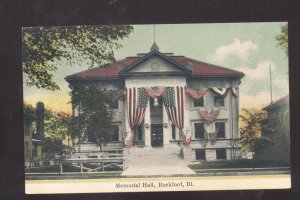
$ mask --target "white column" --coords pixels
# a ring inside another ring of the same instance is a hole
[[[192,135],[193,135],[191,128],[190,118],[190,114],[189,105],[186,106],[185,104],[184,108],[184,130],[183,130],[186,135],[186,130],[188,130],[188,136],[192,137],[193,139]],[[189,96],[186,96],[184,100],[186,105],[187,104],[189,104],[188,97]],[[184,94],[186,95],[188,94]]]
[[[131,133],[131,129],[129,125],[127,111],[125,111],[125,125],[124,136],[125,138],[129,138],[129,137]]]
[[[144,123],[145,124],[144,127],[145,127],[144,134],[145,134],[144,137],[144,142],[146,147],[151,147],[151,130],[150,115],[150,102],[148,99],[148,103],[147,105],[145,114]],[[150,125],[149,126],[149,128],[146,128],[146,124]]]
[[[163,105],[163,124],[166,124],[164,123],[168,124],[168,127],[167,128],[163,127],[163,143],[164,145],[168,145],[171,137],[171,123],[169,123],[168,117],[166,112],[164,104]]]

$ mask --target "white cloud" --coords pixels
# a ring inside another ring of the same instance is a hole
[[[258,63],[256,67],[254,69],[246,67],[241,67],[239,70],[245,73],[246,77],[253,80],[253,79],[256,80],[269,79],[270,69],[270,65],[273,72],[276,67],[276,65],[271,61],[264,61],[259,63]]]
[[[248,61],[248,58],[251,50],[259,51],[258,50],[258,48],[256,44],[251,41],[245,41],[243,42],[239,40],[241,39],[234,39],[233,43],[226,45],[220,47],[215,50],[215,54],[211,58],[217,62],[223,62],[228,58],[232,56],[239,58],[242,61]]]

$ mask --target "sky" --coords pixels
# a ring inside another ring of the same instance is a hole
[[[285,23],[281,22],[273,22],[271,23],[233,23],[211,24],[183,24],[161,25],[155,25],[155,40],[161,52],[166,53],[172,52],[175,55],[181,55],[202,61],[237,70],[244,72],[245,76],[242,80],[240,86],[240,108],[255,108],[260,109],[269,104],[271,99],[270,94],[270,65],[272,70],[272,81],[273,101],[288,94],[289,93],[288,76],[288,59],[282,49],[276,46],[275,36],[280,33],[280,27]],[[60,87],[60,91],[49,91],[33,87],[29,87],[23,84],[24,102],[35,106],[38,101],[44,102],[46,108],[59,112],[60,111],[71,113],[71,108],[68,83],[63,79],[68,75],[88,69],[88,67],[81,64],[77,64],[73,66],[63,60],[62,61],[53,63],[59,68],[54,74],[54,79]],[[138,53],[145,53],[149,52],[154,40],[154,25],[134,25],[134,30],[128,37],[120,41],[123,47],[115,51],[115,58],[119,60],[129,56],[134,56]]]

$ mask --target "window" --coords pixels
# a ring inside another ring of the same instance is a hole
[[[215,125],[215,129],[217,133],[217,137],[220,138],[225,138],[225,122],[216,122]]]
[[[226,161],[226,149],[217,149],[216,152],[216,157],[219,161],[219,159],[223,159],[224,160],[225,159]]]
[[[204,138],[204,131],[205,133],[204,128],[204,123],[196,123],[194,124],[195,138]]]
[[[117,125],[112,125],[111,131],[112,131],[111,137],[111,141],[115,141],[115,142],[119,141],[119,126]]]
[[[142,124],[138,127],[137,132],[137,140],[140,141],[142,140],[142,135],[143,131],[142,128]]]
[[[174,139],[175,141],[176,137],[176,129],[174,124],[171,125],[172,129],[172,139]]]
[[[111,101],[110,108],[113,109],[119,109],[118,99],[114,99]]]
[[[203,107],[204,105],[204,98],[202,97],[199,99],[194,99],[194,107]]]
[[[30,134],[30,123],[25,123],[25,127],[24,128],[25,130],[24,131],[26,136],[29,136]]]
[[[197,149],[196,151],[195,149],[196,156],[196,160],[206,160],[206,157],[205,150],[201,149]]]
[[[96,142],[96,135],[94,130],[90,127],[87,128],[87,133],[88,141],[91,142]]]
[[[32,153],[32,157],[37,157],[37,144],[34,144],[33,146]]]
[[[219,107],[224,106],[224,97],[220,96],[215,96],[214,99],[214,105],[215,107]]]
[[[25,142],[25,146],[24,144],[25,148],[25,156],[28,156],[29,154],[29,142]]]

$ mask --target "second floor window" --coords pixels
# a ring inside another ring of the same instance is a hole
[[[214,106],[216,107],[220,107],[225,105],[224,102],[224,97],[220,96],[215,96],[214,99]]]
[[[202,97],[199,99],[193,99],[194,108],[195,107],[203,107],[204,105],[204,98]]]

